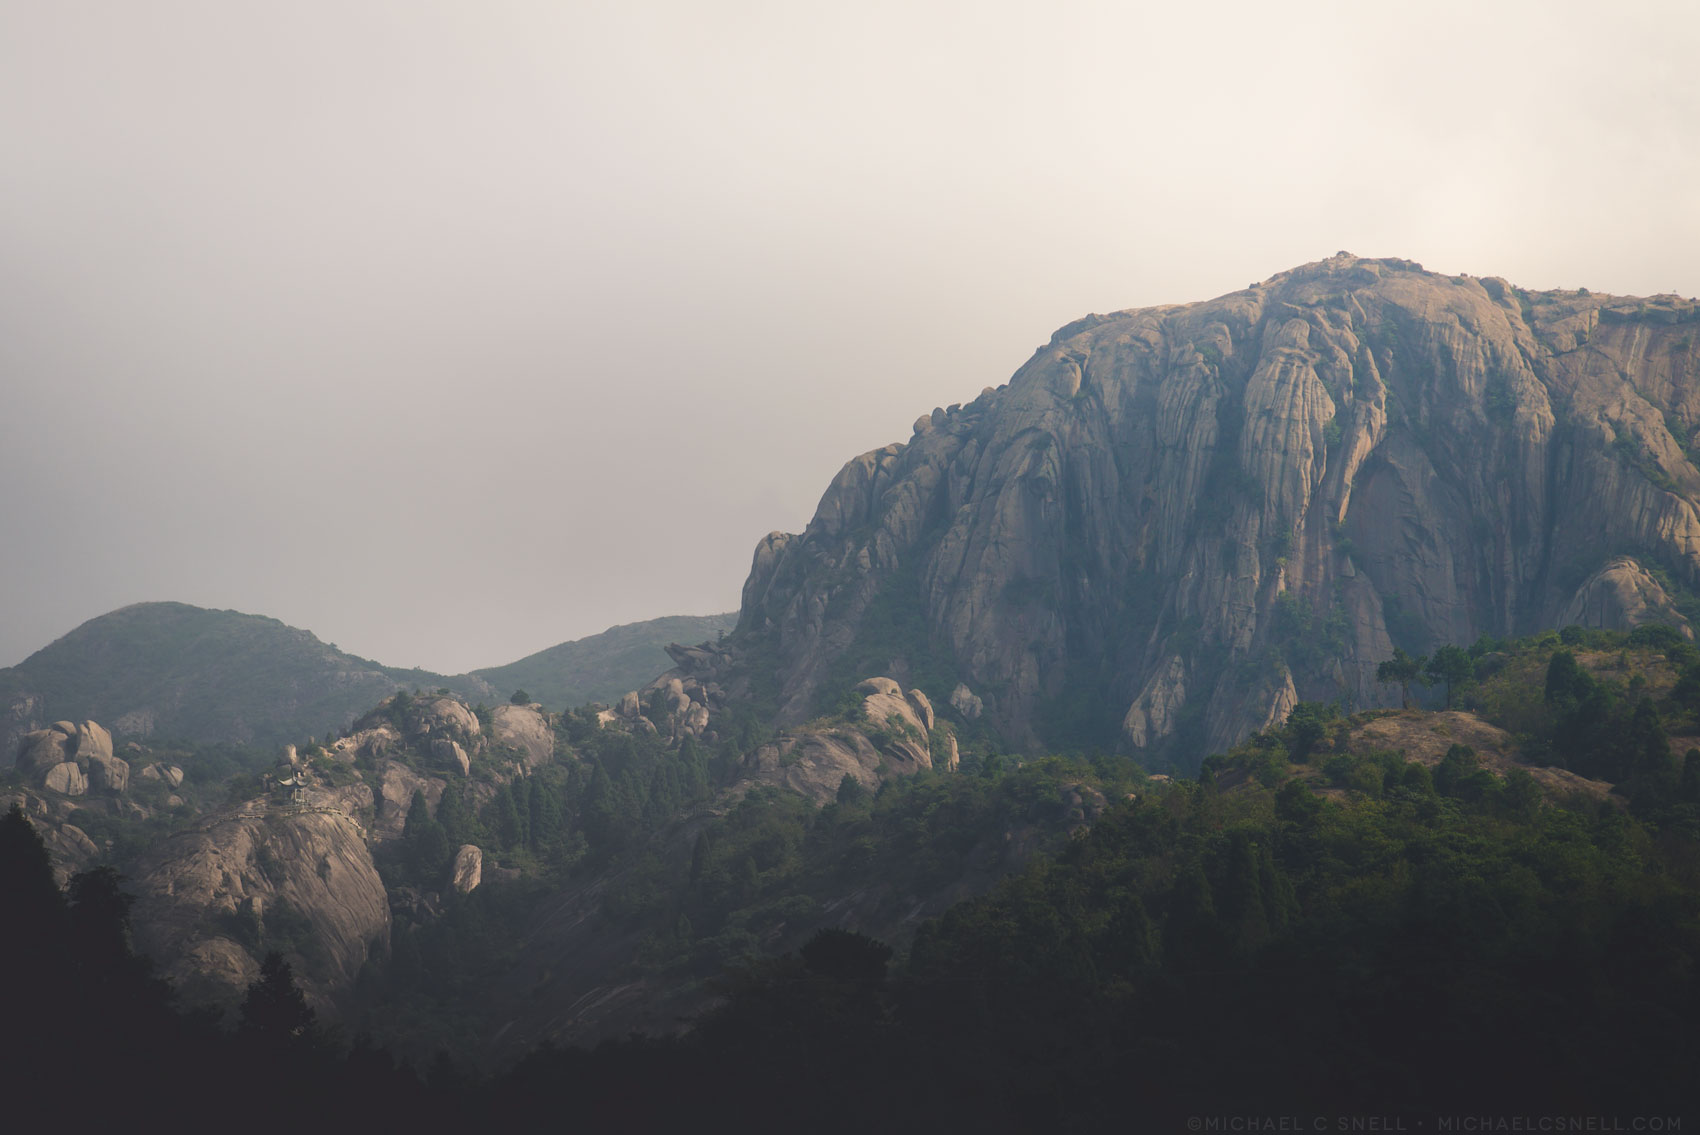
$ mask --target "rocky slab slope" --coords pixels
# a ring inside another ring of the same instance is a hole
[[[360,824],[328,800],[303,809],[282,809],[257,801],[208,820],[195,830],[174,836],[151,851],[135,869],[130,886],[138,897],[133,918],[138,946],[191,1001],[235,1005],[250,982],[257,978],[264,951],[277,948],[286,954],[304,991],[322,1009],[333,1008],[336,996],[350,988],[367,957],[387,953],[390,922],[389,905]]]
[[[918,419],[911,439],[855,458],[836,477],[802,535],[772,534],[757,547],[738,626],[702,673],[769,707],[782,723],[806,720],[841,683],[885,673],[942,701],[959,692],[978,699],[1007,739],[1027,746],[1085,741],[1201,755],[1280,719],[1297,699],[1342,699],[1361,708],[1390,702],[1374,673],[1396,644],[1414,651],[1573,621],[1618,627],[1650,618],[1686,626],[1678,606],[1700,583],[1700,474],[1686,454],[1700,420],[1695,363],[1700,307],[1679,298],[1626,299],[1579,292],[1526,293],[1501,280],[1439,276],[1409,262],[1338,255],[1208,302],[1093,315],[1062,328],[1006,385]]]

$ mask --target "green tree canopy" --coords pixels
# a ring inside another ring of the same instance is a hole
[[[1405,708],[1411,707],[1410,685],[1414,681],[1422,682],[1425,667],[1428,661],[1425,656],[1410,656],[1401,648],[1395,647],[1393,657],[1381,663],[1377,670],[1378,682],[1400,685],[1402,693],[1402,703]]]
[[[1299,702],[1292,709],[1285,724],[1291,759],[1301,763],[1305,762],[1317,743],[1327,734],[1329,724],[1338,717],[1338,708],[1331,703],[1311,702]]]
[[[1454,696],[1459,688],[1473,678],[1474,664],[1466,649],[1453,645],[1446,645],[1438,648],[1424,666],[1424,674],[1430,681],[1443,683],[1446,688],[1446,708],[1451,709]]]

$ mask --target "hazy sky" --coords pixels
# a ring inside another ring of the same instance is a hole
[[[734,608],[755,542],[770,529],[801,530],[834,471],[853,454],[908,437],[916,415],[1003,382],[1056,327],[1087,312],[1208,298],[1343,249],[1545,287],[1700,294],[1700,5],[1689,3],[1087,3],[671,2],[0,0],[0,665],[12,664],[84,620],[127,603],[160,598],[268,614],[383,662],[454,672],[498,663],[623,621]]]

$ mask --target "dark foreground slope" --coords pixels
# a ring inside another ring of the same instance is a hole
[[[1090,316],[1062,329],[1004,386],[918,419],[912,438],[851,460],[832,483],[804,534],[770,534],[756,550],[738,627],[721,658],[690,660],[792,722],[816,713],[846,679],[882,672],[945,699],[982,709],[1011,744],[1124,748],[1154,757],[1218,750],[1283,717],[1298,699],[1388,704],[1374,671],[1396,645],[1413,652],[1571,623],[1623,627],[1650,620],[1682,624],[1700,578],[1700,476],[1686,450],[1700,424],[1699,307],[1679,298],[1627,299],[1576,292],[1525,293],[1502,280],[1434,275],[1409,262],[1339,255],[1207,302]]]
[[[1400,1130],[1507,1129],[1524,1116],[1596,1116],[1612,1130],[1654,1117],[1670,1131],[1693,1104],[1694,1014],[1700,1007],[1700,751],[1674,756],[1700,724],[1700,653],[1671,636],[1569,632],[1484,651],[1455,712],[1321,715],[1317,706],[1210,763],[1199,781],[1125,780],[1093,822],[978,895],[918,924],[898,952],[840,923],[869,905],[805,900],[837,893],[856,871],[909,884],[972,864],[973,794],[1007,819],[1054,810],[1065,769],[1056,762],[918,775],[812,813],[771,792],[706,825],[674,883],[648,873],[642,848],[600,903],[579,910],[633,952],[622,979],[635,985],[743,935],[752,948],[777,920],[837,922],[785,956],[746,960],[704,985],[691,1031],[669,1016],[651,1022],[652,1034],[587,1049],[544,1048],[482,1082],[470,1071],[491,1038],[462,1036],[460,1056],[418,1054],[423,1082],[362,1043],[347,1051],[279,997],[251,997],[244,1031],[223,1043],[203,1023],[171,1021],[112,944],[113,898],[100,879],[74,884],[69,913],[53,899],[45,852],[26,837],[21,816],[0,823],[0,918],[44,932],[0,938],[15,971],[41,974],[19,997],[45,1024],[0,1075],[10,1090],[69,1089],[88,1066],[61,1059],[63,1050],[115,1060],[102,1083],[144,1085],[185,1066],[208,1077],[195,1100],[222,1115],[289,1074],[268,1115],[327,1117],[378,1107],[431,1131],[559,1119],[597,1130],[941,1130],[1028,1131],[1167,1130],[1267,1115],[1307,1129]],[[403,1006],[415,1012],[456,985],[470,998],[540,943],[488,921],[520,884],[492,881],[399,938],[391,971],[372,974],[374,991],[419,966]],[[1625,775],[1618,792],[1575,790],[1531,776],[1555,768]],[[530,971],[520,983],[547,999],[551,974]],[[78,1103],[83,1119],[109,1104],[103,1092]],[[1508,754],[1552,762],[1531,771]],[[586,751],[593,772],[612,754]],[[1438,760],[1432,737],[1454,738]],[[1339,1127],[1372,1116],[1381,1127]]]

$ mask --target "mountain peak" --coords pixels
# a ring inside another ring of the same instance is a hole
[[[1297,699],[1375,706],[1390,700],[1375,671],[1397,644],[1415,653],[1577,620],[1617,626],[1649,618],[1684,626],[1700,585],[1700,474],[1686,456],[1700,421],[1691,300],[1523,291],[1499,279],[1433,274],[1412,261],[1340,253],[1211,300],[1089,316],[1064,326],[1001,388],[919,419],[911,439],[852,459],[834,480],[802,535],[766,537],[755,554],[738,631],[728,645],[743,687],[787,721],[807,717],[830,689],[870,674],[890,674],[943,703],[961,683],[1014,743],[1100,747],[1202,754],[1281,718]]]

